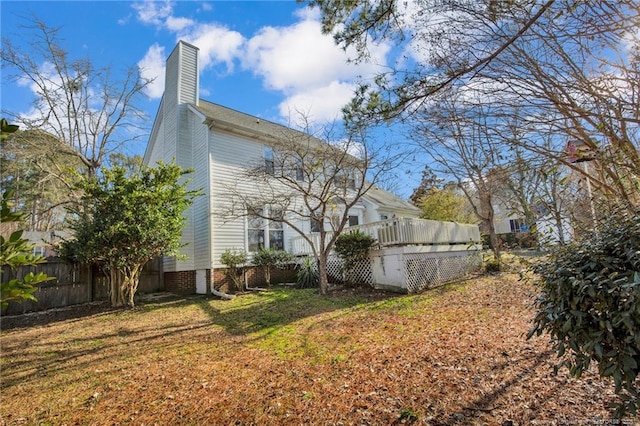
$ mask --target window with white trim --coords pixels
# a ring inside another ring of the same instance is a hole
[[[274,249],[284,250],[284,235],[283,222],[272,220],[268,220],[267,223],[267,229],[266,231],[269,236],[268,245],[269,248]],[[270,218],[282,218],[282,211],[273,209],[270,212]]]
[[[520,232],[524,232],[528,231],[528,227],[524,219],[510,219],[509,221],[510,225],[510,229],[512,233]]]
[[[341,188],[355,190],[356,184],[355,174],[352,170],[348,170],[339,174],[335,176],[336,185]]]
[[[273,175],[275,173],[274,156],[273,148],[269,146],[264,146],[263,155],[264,156],[265,168],[266,173]]]
[[[304,181],[305,179],[305,174],[304,172],[302,160],[298,157],[295,161],[295,176],[297,181]]]
[[[281,221],[265,219],[265,217],[280,218],[282,214],[281,210],[271,209],[256,209],[254,214],[249,215],[247,221],[248,252],[254,252],[264,248],[268,248],[284,250],[284,233],[283,224]]]
[[[312,215],[311,219],[310,220],[310,226],[311,232],[317,233],[322,231],[324,227],[323,224],[322,220]]]

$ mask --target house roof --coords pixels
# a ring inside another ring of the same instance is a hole
[[[366,194],[365,197],[369,199],[380,207],[391,210],[401,210],[419,213],[420,209],[412,204],[389,192],[382,189],[375,185],[373,185]]]
[[[214,103],[201,99],[195,109],[205,116],[206,123],[210,126],[241,133],[267,141],[278,141],[278,135],[291,137],[293,135],[309,138],[308,134],[291,128]],[[421,209],[391,193],[373,185],[367,192],[364,197],[386,210],[398,210],[419,213]],[[314,142],[320,145],[326,144],[318,138],[311,137]]]
[[[309,137],[309,135],[300,131],[295,130],[281,124],[276,123],[232,109],[224,106],[207,101],[203,99],[199,99],[199,104],[194,107],[206,117],[206,121],[209,126],[214,126],[220,128],[258,136],[268,139],[277,140],[278,135],[287,136],[295,135],[300,136]]]

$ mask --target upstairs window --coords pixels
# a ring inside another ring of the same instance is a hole
[[[346,172],[336,176],[336,184],[341,188],[355,190],[356,186],[355,176],[353,172]]]
[[[524,219],[510,219],[509,221],[510,225],[510,229],[512,233],[523,232],[525,232],[529,230],[528,226],[526,224]]]
[[[359,217],[356,215],[349,215],[349,219],[348,221],[349,227],[355,226],[359,225]]]
[[[295,164],[295,177],[297,181],[304,181],[304,171],[301,159],[297,158]]]
[[[265,145],[263,153],[265,165],[265,172],[268,174],[272,175],[275,173],[274,160],[274,155],[273,148]]]
[[[323,223],[321,219],[312,216],[311,219],[310,223],[311,227],[311,232],[316,232],[314,233],[322,232],[323,228]]]

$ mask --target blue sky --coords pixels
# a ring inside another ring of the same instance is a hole
[[[149,115],[149,128],[155,115],[163,89],[165,60],[180,38],[200,48],[200,97],[269,120],[286,123],[295,118],[297,111],[302,111],[317,124],[327,123],[340,118],[340,108],[349,101],[358,78],[368,78],[380,69],[379,65],[367,64],[355,65],[347,64],[348,54],[334,44],[331,36],[321,35],[318,14],[293,0],[280,1],[0,1],[2,37],[13,39],[27,37],[21,27],[33,13],[49,26],[59,27],[63,46],[73,58],[89,57],[98,65],[110,65],[115,72],[123,72],[127,67],[138,64],[145,77],[156,79],[139,105]],[[3,111],[28,114],[33,95],[28,86],[21,86],[9,81],[3,71],[0,103]],[[374,63],[384,65],[390,60],[391,46],[383,44],[372,48]],[[407,196],[416,184],[422,167],[418,167],[415,179],[400,173],[412,182],[402,185]],[[143,152],[145,146],[139,146],[133,152]]]

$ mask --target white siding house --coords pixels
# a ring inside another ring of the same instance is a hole
[[[220,257],[226,249],[240,249],[249,252],[251,244],[249,236],[253,224],[246,217],[226,218],[215,213],[230,203],[227,194],[230,186],[242,191],[256,191],[254,184],[237,179],[250,163],[263,160],[271,142],[287,128],[204,100],[199,98],[198,47],[180,41],[167,59],[165,89],[155,120],[144,158],[144,164],[153,165],[158,161],[169,162],[174,161],[184,168],[192,168],[190,189],[201,189],[203,195],[197,198],[187,213],[188,221],[183,233],[185,260],[164,259],[165,284],[173,290],[173,285],[185,286],[182,290],[192,288],[204,294],[219,276],[212,272],[221,268]],[[418,218],[421,211],[409,203],[377,187],[373,187],[349,213],[351,226],[398,218]],[[285,250],[292,251],[294,242],[298,234],[284,224],[281,229],[271,229],[281,239]],[[304,231],[310,231],[311,224],[301,224]],[[264,238],[268,241],[268,230]]]
[[[539,246],[544,247],[572,241],[574,232],[570,222],[569,218],[563,215],[561,220],[556,220],[551,213],[543,214],[538,214],[535,220],[535,228],[531,229],[523,215],[510,212],[510,210],[500,203],[495,203],[494,208],[495,213],[494,220],[494,226],[497,234],[503,236],[502,239],[507,234],[511,234],[515,237],[526,235],[533,232]]]

